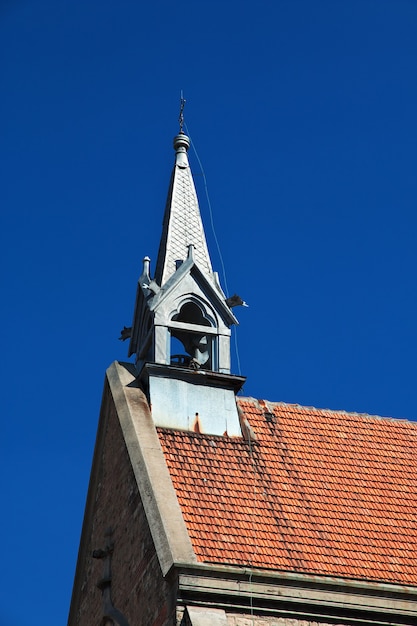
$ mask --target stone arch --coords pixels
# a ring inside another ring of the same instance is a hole
[[[206,302],[192,294],[188,294],[187,296],[181,298],[175,310],[171,312],[170,320],[181,321],[181,317],[185,322],[188,315],[190,318],[190,323],[198,323],[202,325],[209,326],[217,329],[218,323],[217,317],[211,306]],[[199,317],[201,321],[197,321]]]

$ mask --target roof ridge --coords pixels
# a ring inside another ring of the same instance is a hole
[[[279,406],[312,411],[319,413],[328,413],[344,415],[357,416],[369,418],[373,418],[398,422],[405,422],[417,427],[417,422],[414,420],[402,417],[387,416],[383,416],[376,414],[371,414],[364,412],[352,411],[348,411],[340,409],[336,409],[317,407],[310,405],[303,405],[296,403],[289,403],[282,401],[273,401],[255,398],[251,396],[239,396],[236,398],[240,401],[248,401],[258,406],[262,411],[262,403],[264,403],[267,408]]]

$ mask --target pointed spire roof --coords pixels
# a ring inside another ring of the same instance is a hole
[[[212,267],[200,213],[198,201],[187,153],[190,143],[190,138],[181,131],[174,139],[173,145],[176,152],[176,158],[171,178],[163,222],[163,229],[155,273],[155,280],[160,286],[164,285],[176,270],[179,261],[184,261],[187,257],[189,246],[194,245],[194,258],[201,271],[208,277],[212,277]]]

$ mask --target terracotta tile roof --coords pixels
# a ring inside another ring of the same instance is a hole
[[[250,444],[242,439],[160,429],[159,437],[198,561],[417,585],[417,424],[407,421],[282,404],[267,404],[242,397],[237,403],[256,434],[257,442]]]

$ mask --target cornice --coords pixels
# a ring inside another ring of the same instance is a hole
[[[417,588],[362,580],[345,579],[288,572],[281,572],[205,564],[189,566],[177,562],[174,568],[179,584],[179,595],[184,604],[195,604],[207,606],[216,606],[230,612],[244,612],[250,609],[256,613],[287,616],[296,616],[300,619],[323,619],[351,624],[365,623],[378,625],[387,624],[415,624],[415,617],[417,613]]]

